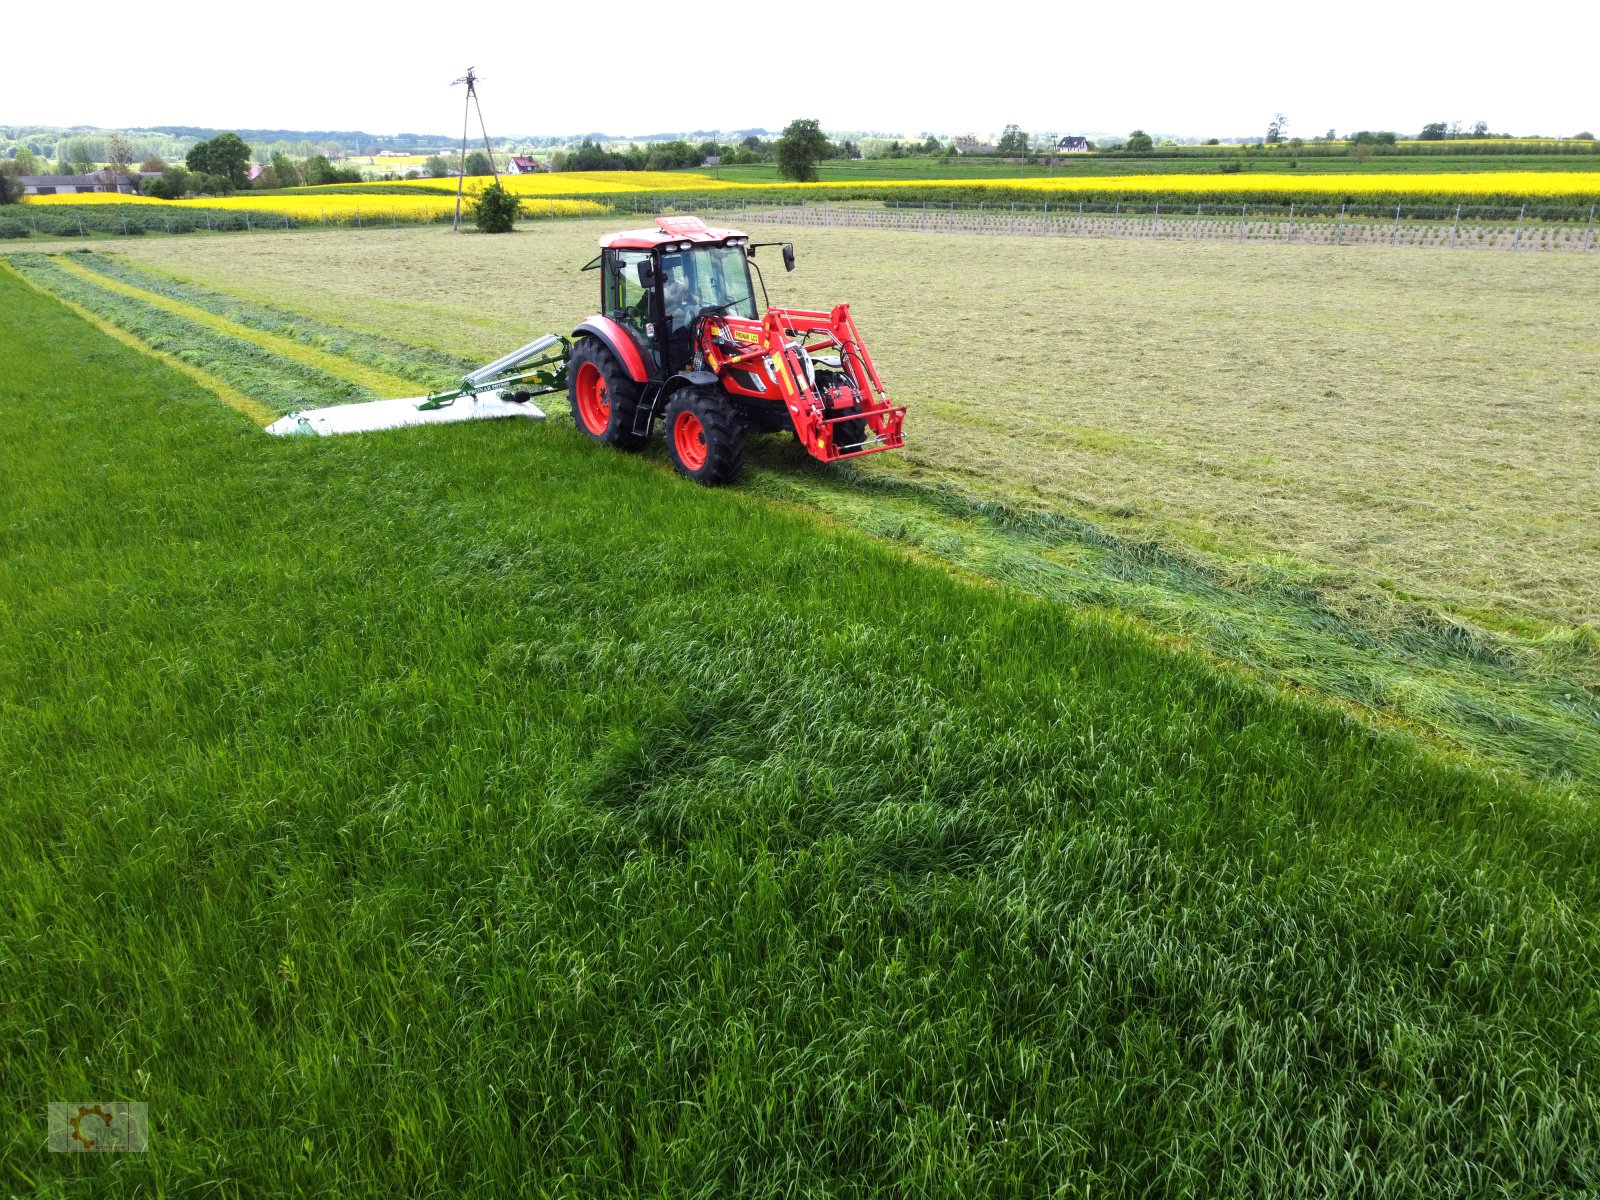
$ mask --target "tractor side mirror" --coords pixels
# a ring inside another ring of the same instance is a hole
[[[795,267],[795,253],[793,244],[786,243],[783,247],[783,255],[786,271],[792,272]]]
[[[646,257],[637,264],[637,276],[640,287],[648,291],[655,289],[657,278],[654,261]]]

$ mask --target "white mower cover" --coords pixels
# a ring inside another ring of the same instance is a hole
[[[418,409],[426,397],[379,400],[290,413],[265,427],[267,433],[278,436],[297,435],[323,436],[417,426],[509,417],[543,420],[546,414],[532,402],[517,403],[506,401],[490,392],[480,396],[458,399],[444,407],[428,410]]]

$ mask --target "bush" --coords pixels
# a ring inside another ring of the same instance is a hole
[[[484,189],[474,207],[474,218],[479,230],[488,233],[498,233],[511,232],[520,207],[521,198],[503,188],[498,182]]]

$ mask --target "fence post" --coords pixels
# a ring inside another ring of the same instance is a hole
[[[1451,241],[1451,247],[1455,249],[1458,245],[1459,230],[1462,205],[1458,204],[1455,216]]]
[[[287,213],[284,213],[284,226],[286,229],[291,228],[290,220]]]
[[[1193,239],[1198,240],[1200,233],[1201,212],[1203,205],[1197,202],[1196,218],[1194,228]]]
[[[355,209],[356,222],[359,229],[362,225],[359,204]]]
[[[1116,205],[1114,217],[1112,233],[1113,237],[1120,237],[1119,229],[1120,225],[1120,199]]]
[[[1245,232],[1247,205],[1241,205],[1241,218],[1238,239],[1241,243],[1244,240]]]
[[[1391,242],[1392,247],[1397,245],[1401,209],[1401,205],[1397,202],[1395,218],[1395,222],[1392,233]]]
[[[248,211],[243,214],[247,228],[247,232],[253,232]]]
[[[1336,228],[1336,245],[1342,244],[1342,232],[1347,205],[1342,203],[1339,219]]]
[[[1590,246],[1594,221],[1596,206],[1592,204],[1588,220],[1588,224],[1583,245],[1583,251],[1587,252]]]
[[[1160,205],[1158,201],[1155,206],[1153,236],[1158,239],[1160,232]]]
[[[127,221],[125,215],[120,217],[124,235],[124,237],[128,235]]]
[[[1519,213],[1519,219],[1513,246],[1514,250],[1520,247],[1520,241],[1526,209],[1526,204],[1523,204]]]
[[[1078,232],[1080,236],[1083,234],[1084,226],[1083,203],[1081,200],[1078,207]]]
[[[86,237],[81,217],[77,218],[77,222],[80,232],[80,237]]]

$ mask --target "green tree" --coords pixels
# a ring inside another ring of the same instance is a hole
[[[1145,131],[1136,129],[1129,136],[1125,149],[1134,152],[1146,152],[1153,149],[1153,140]]]
[[[42,173],[40,161],[27,146],[23,145],[19,147],[14,160],[18,175],[34,175]]]
[[[125,176],[132,173],[132,163],[134,156],[134,148],[131,142],[121,134],[113,134],[107,142],[107,160],[110,171],[117,176]]]
[[[1480,120],[1473,125],[1472,130],[1472,136],[1476,138],[1482,138],[1486,136],[1488,132],[1488,123]]]
[[[428,157],[423,164],[423,169],[427,171],[434,177],[442,177],[449,173],[450,169],[449,165],[441,155],[435,154]]]
[[[815,182],[818,177],[816,167],[830,149],[828,139],[821,131],[817,119],[796,119],[786,127],[776,144],[779,177],[799,182]]]
[[[299,186],[301,182],[299,169],[287,155],[280,151],[274,151],[270,158],[270,169],[276,177],[280,186],[287,187]]]
[[[497,182],[488,186],[480,193],[473,210],[474,220],[479,230],[488,233],[501,233],[514,231],[514,223],[520,207],[521,197],[508,191]]]
[[[15,186],[9,175],[0,172],[0,205],[15,203],[17,199]]]
[[[1436,122],[1425,125],[1420,135],[1420,140],[1432,141],[1445,139],[1447,131],[1447,124],[1443,122]]]
[[[141,163],[138,170],[142,173],[160,173],[166,171],[168,167],[167,163],[159,154],[150,154]]]
[[[1288,124],[1288,118],[1281,112],[1275,115],[1268,128],[1265,140],[1267,144],[1276,144],[1281,143]]]
[[[172,165],[165,169],[160,178],[148,181],[144,188],[144,194],[162,199],[177,199],[182,197],[189,188],[189,174],[183,167]]]
[[[474,150],[467,156],[464,174],[468,176],[486,176],[494,174],[494,167],[487,153],[480,150]]]
[[[1011,124],[1006,127],[997,145],[997,149],[1000,153],[1010,155],[1025,155],[1028,148],[1028,135],[1015,124]]]
[[[699,166],[704,155],[681,139],[652,145],[648,151],[646,169],[655,170],[674,170]]]
[[[224,178],[235,188],[245,186],[252,156],[249,146],[233,132],[225,132],[209,140],[196,143],[186,155],[186,165],[191,172]]]
[[[245,186],[252,158],[250,146],[232,132],[225,132],[211,139],[209,157],[211,173],[225,177],[235,188]]]

